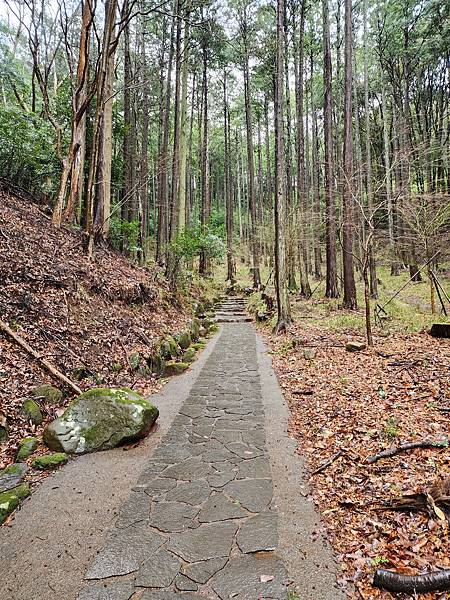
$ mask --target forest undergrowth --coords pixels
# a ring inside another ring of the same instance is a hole
[[[416,574],[450,567],[449,523],[439,517],[439,511],[432,516],[420,512],[387,510],[385,505],[404,495],[429,490],[432,485],[450,476],[450,449],[447,442],[449,433],[450,388],[449,370],[450,340],[433,339],[424,328],[424,322],[433,320],[432,315],[424,315],[416,308],[399,299],[401,310],[381,329],[377,329],[373,348],[354,353],[346,351],[345,344],[350,340],[364,341],[363,317],[357,313],[343,312],[335,318],[331,303],[319,298],[293,301],[294,324],[285,335],[273,336],[268,326],[260,326],[272,353],[275,370],[291,411],[289,431],[299,442],[298,452],[305,460],[309,477],[311,497],[321,514],[324,532],[330,540],[338,559],[342,573],[342,580],[352,598],[381,599],[409,597],[375,589],[372,585],[372,573],[379,567],[409,574]],[[410,442],[428,441],[443,442],[443,447],[417,448],[368,464],[368,458],[387,448]],[[438,592],[421,596],[428,600],[444,600],[447,594]]]
[[[174,293],[170,290],[162,269],[153,264],[146,268],[135,266],[122,255],[106,246],[96,249],[95,260],[89,261],[83,251],[81,232],[71,227],[55,230],[38,206],[11,196],[0,196],[0,317],[35,350],[75,382],[83,390],[97,385],[118,387],[127,386],[147,396],[161,385],[155,375],[135,368],[132,358],[148,353],[154,341],[166,333],[180,330],[191,314],[192,297],[184,290]],[[7,420],[9,431],[7,439],[0,443],[0,469],[11,463],[21,437],[39,434],[48,422],[61,414],[74,394],[49,375],[36,360],[19,348],[16,343],[2,335],[0,339],[0,417]],[[22,401],[30,395],[31,388],[44,384],[52,384],[65,391],[61,402],[41,404],[44,420],[41,425],[33,425],[21,412]],[[192,295],[200,299],[205,291],[192,285]]]

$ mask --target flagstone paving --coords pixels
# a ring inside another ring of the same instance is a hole
[[[103,548],[90,564],[85,576],[89,583],[78,596],[78,600],[128,600],[132,597],[144,600],[169,600],[181,598],[185,600],[255,600],[259,599],[286,600],[288,576],[282,561],[277,554],[277,511],[273,501],[273,487],[264,427],[264,413],[255,342],[255,332],[250,323],[224,323],[220,339],[204,366],[168,432],[154,452],[122,509],[114,529],[109,532]]]

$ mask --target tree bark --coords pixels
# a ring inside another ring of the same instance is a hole
[[[344,308],[353,310],[357,309],[356,289],[354,276],[353,253],[354,216],[353,183],[353,151],[352,128],[352,39],[353,35],[352,28],[352,0],[345,0],[345,68],[344,105],[344,136],[343,159],[344,182],[343,189],[343,265],[344,293],[343,304]]]
[[[285,50],[284,27],[284,19],[285,11],[284,0],[277,0],[277,34],[276,57],[275,106],[276,153],[276,185],[275,208],[275,273],[277,304],[277,322],[275,328],[276,334],[286,329],[292,321],[287,285],[286,256],[287,209],[286,202],[285,179],[285,171],[284,122],[284,54]]]
[[[332,97],[332,67],[328,0],[322,0],[323,32],[324,64],[324,135],[325,160],[324,173],[324,179],[326,210],[325,220],[326,232],[326,298],[337,298],[339,294],[337,283],[336,244],[336,214],[334,194],[333,161],[333,141],[332,128],[333,120]]]

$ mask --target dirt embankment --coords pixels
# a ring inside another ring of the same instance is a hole
[[[187,301],[171,293],[163,274],[157,266],[142,268],[135,266],[118,253],[108,248],[97,248],[94,261],[89,261],[83,252],[80,232],[70,228],[55,229],[46,215],[34,204],[0,192],[0,317],[34,349],[84,389],[97,385],[116,386],[130,386],[146,395],[158,386],[154,375],[133,369],[134,353],[148,353],[153,342],[167,331],[175,332],[183,326],[188,317]],[[36,428],[20,412],[21,406],[33,387],[45,383],[61,386],[30,356],[4,335],[0,335],[0,412],[6,417],[9,428],[9,437],[0,444],[0,469],[9,463],[13,457],[19,441],[23,436],[39,434],[46,422],[55,417],[72,397],[67,388],[61,404],[43,405],[44,423]]]

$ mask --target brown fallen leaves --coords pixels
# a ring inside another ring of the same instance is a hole
[[[82,250],[80,232],[69,228],[55,229],[35,205],[0,192],[0,313],[3,319],[36,350],[70,378],[82,369],[84,377],[78,384],[83,390],[96,385],[115,386],[129,386],[147,395],[159,385],[152,375],[143,376],[131,369],[130,358],[134,352],[148,353],[150,344],[167,331],[176,332],[188,319],[184,299],[173,297],[159,267],[138,268],[111,249],[98,248],[94,261],[89,262]],[[19,441],[23,436],[39,434],[46,422],[58,416],[71,397],[68,390],[61,406],[41,404],[45,420],[43,425],[36,427],[22,417],[19,409],[33,386],[48,383],[61,387],[37,363],[10,340],[0,335],[0,410],[9,422],[10,434],[6,442],[0,444],[0,470],[12,460]]]
[[[416,449],[367,465],[366,458],[392,445],[425,439],[442,439],[449,436],[450,376],[450,340],[436,340],[424,333],[375,339],[375,349],[357,353],[348,353],[343,346],[350,337],[342,333],[336,334],[302,323],[293,326],[289,334],[277,337],[267,336],[272,350],[275,369],[291,410],[290,432],[299,442],[299,451],[306,459],[310,474],[326,464],[323,470],[310,477],[312,492],[342,570],[342,579],[351,598],[384,599],[402,597],[373,587],[370,580],[377,566],[409,574],[450,567],[449,522],[423,513],[381,510],[379,506],[406,493],[420,492],[430,488],[437,480],[450,475],[450,448]],[[305,358],[299,340],[304,344],[316,347],[317,353],[313,361]],[[429,600],[446,599],[445,592],[420,596]],[[291,339],[297,340],[292,349]]]

